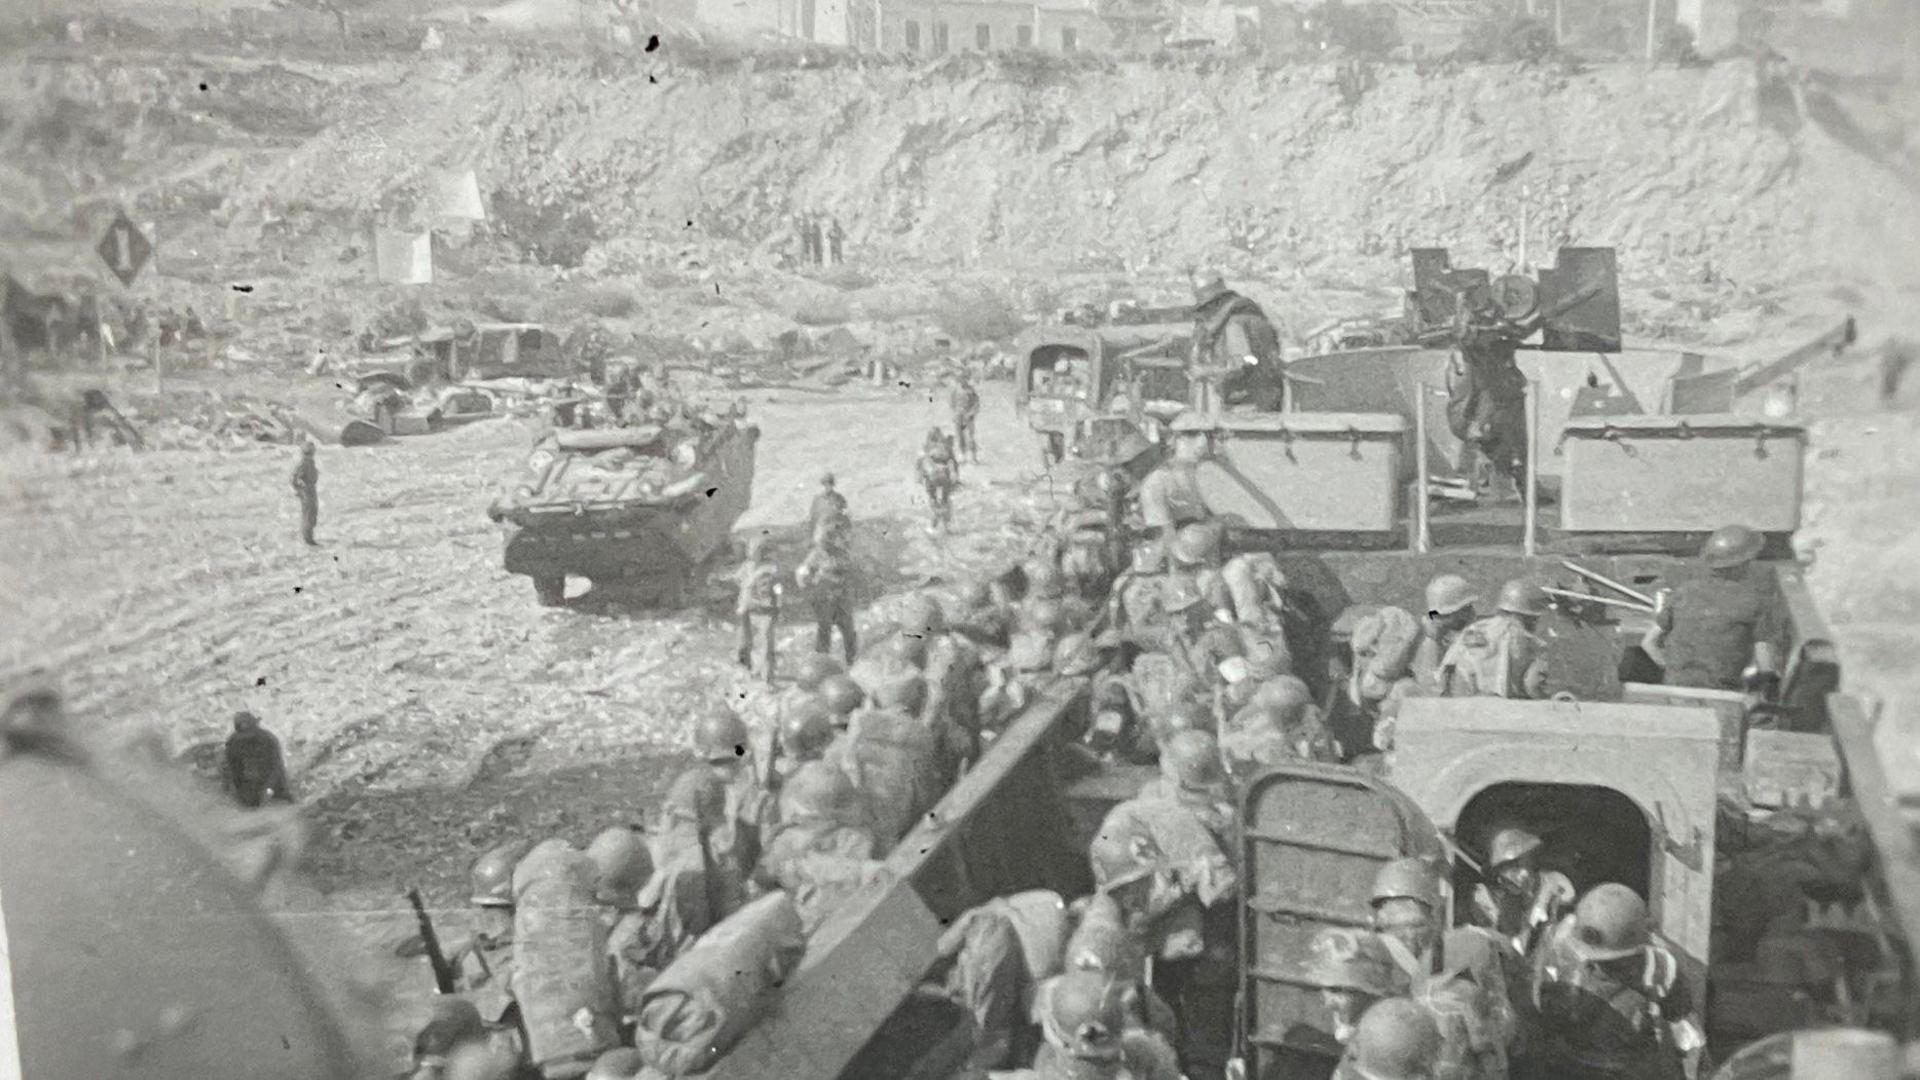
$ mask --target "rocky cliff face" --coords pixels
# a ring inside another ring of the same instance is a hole
[[[1719,274],[1750,284],[1815,274],[1910,279],[1904,247],[1920,234],[1914,176],[1896,147],[1900,128],[1878,129],[1816,86],[1764,78],[1748,63],[1697,70],[1614,68],[1581,74],[1493,67],[1449,71],[1167,67],[1144,63],[1045,70],[1028,60],[952,59],[936,66],[710,71],[675,62],[670,45],[657,61],[610,71],[573,58],[475,51],[325,71],[254,65],[201,74],[110,60],[84,68],[15,67],[4,144],[14,151],[0,195],[20,221],[83,189],[130,188],[141,202],[215,215],[251,243],[263,226],[297,237],[424,207],[434,170],[472,168],[498,209],[525,229],[556,228],[563,209],[588,236],[581,253],[589,269],[624,271],[686,246],[768,254],[789,245],[792,212],[827,211],[846,224],[849,247],[890,260],[1015,268],[1183,269],[1214,266],[1262,276],[1377,277],[1409,247],[1442,243],[1485,265],[1519,258],[1523,223],[1530,262],[1561,241],[1619,246],[1626,271],[1652,279]]]

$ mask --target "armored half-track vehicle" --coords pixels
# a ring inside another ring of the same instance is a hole
[[[699,568],[727,543],[732,526],[750,504],[758,429],[730,418],[716,424],[695,420],[627,428],[553,431],[535,446],[521,481],[488,509],[489,518],[505,527],[505,569],[532,577],[540,603],[553,607],[563,602],[567,576],[581,576],[595,582],[623,582],[651,601],[677,602]]]

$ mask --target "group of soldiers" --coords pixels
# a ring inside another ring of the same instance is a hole
[[[796,960],[788,919],[801,941],[879,873],[880,863],[1027,703],[1061,678],[1091,682],[1075,745],[1088,759],[1157,765],[1159,778],[1107,814],[1087,855],[1092,895],[1037,893],[997,899],[957,919],[942,940],[929,987],[972,1017],[973,1045],[964,1076],[997,1073],[1048,1080],[1164,1079],[1222,1071],[1239,981],[1236,789],[1264,767],[1294,760],[1377,765],[1391,750],[1398,705],[1417,695],[1547,697],[1553,684],[1539,627],[1550,596],[1530,580],[1506,582],[1488,614],[1473,584],[1448,574],[1428,583],[1423,615],[1387,606],[1323,617],[1266,553],[1227,554],[1225,523],[1207,507],[1194,472],[1218,448],[1214,421],[1190,412],[1169,425],[1169,459],[1136,486],[1118,467],[1089,475],[1025,562],[974,584],[956,603],[918,594],[864,652],[855,632],[851,517],[830,473],[809,510],[811,548],[794,574],[817,619],[815,646],[776,700],[771,741],[759,741],[732,707],[717,704],[693,725],[698,762],[674,781],[648,828],[614,824],[580,850],[561,838],[491,848],[471,867],[475,933],[443,956],[448,990],[415,1045],[417,1077],[681,1075],[688,1058],[660,986],[700,984],[699,967],[740,959],[714,942],[757,941],[780,958],[754,969],[783,974]],[[1327,930],[1313,941],[1308,965],[1334,1019],[1343,1080],[1495,1080],[1506,1077],[1674,1079],[1701,1042],[1675,958],[1652,934],[1645,899],[1619,882],[1586,888],[1542,868],[1545,845],[1521,824],[1505,824],[1486,839],[1485,875],[1467,904],[1454,904],[1444,861],[1413,857],[1384,865],[1369,896],[1371,927]],[[1727,688],[1750,679],[1773,632],[1751,566],[1763,543],[1756,532],[1733,525],[1714,534],[1701,554],[1712,572],[1662,602],[1649,643],[1674,682]],[[758,627],[778,614],[780,572],[757,541],[739,575],[740,663],[753,664]],[[955,447],[936,428],[925,450],[958,461]],[[589,910],[588,930],[552,912]],[[255,785],[269,798],[285,777]]]

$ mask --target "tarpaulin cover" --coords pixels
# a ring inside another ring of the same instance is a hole
[[[804,954],[805,940],[799,915],[787,893],[778,890],[761,897],[710,930],[654,981],[643,997],[635,1042],[649,1065],[671,1076],[685,1076],[708,1069],[753,1025]]]
[[[555,839],[535,847],[514,871],[515,923],[513,993],[519,1004],[527,1036],[529,1059],[542,1068],[569,1062],[589,1063],[600,1053],[618,1044],[617,1007],[606,955],[607,933],[594,897],[595,865],[586,855]]]

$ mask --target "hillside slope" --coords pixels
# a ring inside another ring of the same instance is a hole
[[[1875,266],[1892,237],[1920,238],[1920,205],[1895,171],[1860,154],[1871,147],[1827,99],[1783,97],[1743,64],[1702,71],[1620,69],[1570,76],[1540,70],[1474,69],[1442,76],[1384,68],[1364,90],[1326,70],[1196,72],[1139,65],[1039,77],[959,59],[931,69],[832,70],[704,75],[663,66],[658,74],[597,81],[566,65],[522,61],[421,68],[387,94],[386,108],[357,111],[242,187],[243,196],[303,200],[325,209],[367,208],[398,188],[424,188],[424,169],[472,164],[486,187],[536,203],[568,200],[591,211],[602,237],[703,238],[765,245],[783,241],[788,211],[819,208],[846,221],[853,246],[914,261],[1173,268],[1220,262],[1271,272],[1354,270],[1418,244],[1447,243],[1478,260],[1517,255],[1519,215],[1527,209],[1535,256],[1549,238],[1615,245],[1647,277],[1715,269],[1739,281],[1770,281],[1811,271],[1878,277],[1912,268]]]
[[[1920,232],[1915,180],[1889,146],[1905,133],[1870,130],[1819,88],[1767,80],[1744,62],[1700,70],[1617,68],[1581,73],[1490,67],[1435,73],[1383,67],[1358,80],[1331,69],[1174,68],[1142,64],[1041,71],[1031,61],[954,58],[934,66],[704,71],[666,59],[616,75],[565,56],[466,52],[329,72],[260,65],[223,70],[198,92],[206,67],[129,58],[56,68],[20,61],[0,71],[9,91],[0,196],[16,225],[79,193],[129,192],[155,213],[177,212],[196,247],[257,245],[268,222],[279,235],[331,242],[379,216],[398,221],[427,198],[432,171],[470,167],[510,216],[553,205],[592,218],[588,271],[635,272],[687,247],[770,253],[789,244],[791,213],[810,209],[837,215],[864,262],[1179,272],[1208,265],[1278,281],[1390,281],[1406,247],[1442,243],[1480,265],[1517,259],[1523,210],[1535,264],[1555,241],[1618,245],[1627,274],[1645,282],[1722,276],[1748,287],[1803,279],[1908,284],[1920,280],[1911,251]],[[47,147],[76,148],[87,173],[39,164]],[[224,235],[203,235],[210,208]],[[62,123],[85,137],[48,135]]]

